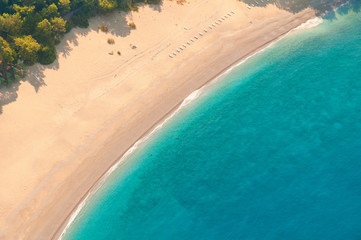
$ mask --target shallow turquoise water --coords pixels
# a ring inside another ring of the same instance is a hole
[[[294,33],[235,69],[211,87],[196,101],[184,108],[112,174],[102,189],[95,194],[67,232],[65,239],[252,239],[350,239],[361,239],[361,14],[352,12],[323,23],[310,30]]]

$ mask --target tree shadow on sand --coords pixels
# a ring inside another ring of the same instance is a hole
[[[35,92],[38,92],[40,88],[46,86],[44,71],[48,69],[59,70],[59,64],[58,57],[61,56],[67,58],[71,53],[73,46],[78,46],[78,38],[87,35],[93,31],[99,32],[98,26],[102,24],[108,26],[108,33],[116,37],[125,37],[129,35],[132,29],[128,26],[127,13],[122,11],[118,14],[104,14],[91,19],[89,19],[89,28],[75,28],[64,36],[61,42],[56,47],[58,56],[54,63],[46,65],[37,64],[26,69],[26,76],[18,81],[14,82],[8,86],[0,86],[0,115],[3,111],[2,107],[17,100],[19,87],[23,82],[27,82],[34,88]],[[159,4],[140,4],[139,7],[149,7],[155,11],[161,12],[162,2]],[[92,23],[96,20],[98,24]]]
[[[164,2],[160,1],[159,4],[146,4],[148,5],[144,4],[140,4],[139,7],[143,7],[147,6],[154,10],[155,11],[161,12],[162,11],[162,7],[163,3]]]

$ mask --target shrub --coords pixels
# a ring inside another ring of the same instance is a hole
[[[99,26],[98,29],[104,32],[108,32],[108,27],[103,24]]]
[[[187,0],[177,0],[177,4],[182,5],[187,2],[185,1]]]
[[[108,44],[114,44],[115,42],[116,41],[112,38],[108,38],[108,41],[107,39]]]
[[[133,29],[136,29],[136,26],[134,22],[132,22],[128,24],[129,27]]]

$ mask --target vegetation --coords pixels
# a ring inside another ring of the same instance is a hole
[[[108,27],[103,24],[104,25],[101,25],[97,28],[100,30],[104,32],[108,32]]]
[[[182,5],[186,3],[186,0],[177,0],[177,4]]]
[[[128,24],[129,27],[133,29],[137,28],[136,27],[135,23],[133,22],[132,22]]]
[[[60,42],[62,36],[74,26],[84,27],[88,27],[88,19],[96,14],[106,13],[118,9],[127,11],[137,9],[137,3],[158,3],[162,0],[0,0],[0,84],[3,83],[7,84],[19,77],[23,76],[22,64],[31,65],[39,61],[42,64],[51,64],[56,58],[56,50],[55,45]],[[106,32],[108,30],[106,26],[100,26],[99,29]]]
[[[108,38],[108,41],[107,39],[108,44],[114,44],[115,42],[116,41],[112,38]]]

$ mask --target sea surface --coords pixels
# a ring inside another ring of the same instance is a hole
[[[174,239],[200,239],[293,240],[334,239],[361,240],[361,12],[349,10],[345,5],[338,13],[327,17],[321,24],[311,29],[296,31],[232,70],[202,91],[199,97],[181,109],[147,140],[138,147],[106,180],[100,189],[90,197],[63,237],[67,240]]]

